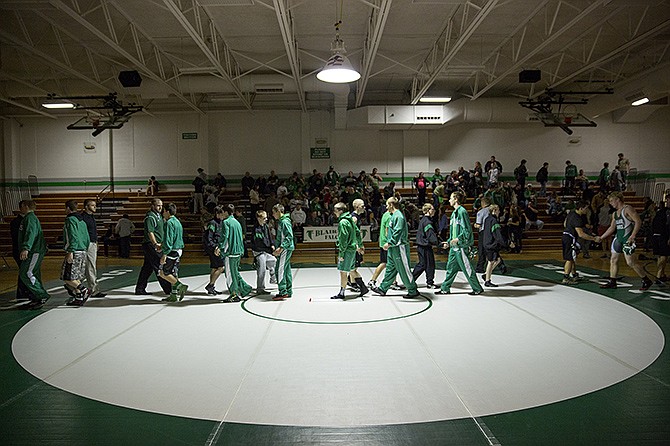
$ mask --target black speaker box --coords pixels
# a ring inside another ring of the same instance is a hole
[[[135,70],[130,71],[121,71],[118,78],[123,87],[129,88],[130,87],[139,87],[142,81],[140,74]]]
[[[519,73],[519,83],[533,83],[537,82],[541,80],[541,70],[524,70]]]

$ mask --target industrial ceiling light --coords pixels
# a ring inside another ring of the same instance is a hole
[[[631,105],[633,106],[637,106],[648,103],[649,102],[649,98],[647,97],[643,97],[632,102]]]
[[[343,21],[340,20],[335,24],[336,32],[335,40],[331,43],[331,51],[333,53],[324,66],[324,67],[317,75],[317,79],[330,83],[347,83],[357,81],[361,77],[360,73],[355,70],[346,56],[346,50],[344,46],[344,42],[340,39],[339,32],[339,28]]]
[[[426,103],[447,103],[451,101],[453,99],[450,97],[423,97],[419,99],[419,102]]]
[[[41,106],[48,109],[73,109],[76,105],[70,101],[66,99],[61,99],[49,98],[42,103]]]

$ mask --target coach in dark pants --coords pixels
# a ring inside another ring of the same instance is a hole
[[[151,209],[146,213],[144,221],[144,238],[142,248],[144,256],[144,262],[140,271],[135,290],[135,295],[146,295],[151,294],[146,289],[150,275],[155,274],[162,289],[168,295],[171,293],[172,287],[168,281],[160,277],[158,273],[160,266],[160,262],[162,255],[161,245],[164,235],[164,222],[161,214],[163,205],[162,200],[158,198],[154,198],[151,203]]]
[[[424,271],[426,275],[427,288],[434,288],[435,264],[435,259],[433,250],[433,246],[437,246],[438,242],[437,235],[432,223],[432,218],[435,214],[435,210],[432,204],[425,203],[422,208],[423,216],[419,224],[416,235],[416,244],[418,256],[418,263],[416,264],[412,274],[415,282]]]

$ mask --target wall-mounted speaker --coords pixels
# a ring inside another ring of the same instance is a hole
[[[524,70],[519,73],[519,83],[533,83],[537,82],[541,80],[541,70]]]
[[[140,74],[135,69],[130,71],[121,71],[118,78],[123,87],[129,88],[132,87],[139,87],[142,81]]]

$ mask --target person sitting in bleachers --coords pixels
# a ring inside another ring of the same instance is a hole
[[[153,196],[157,194],[159,190],[159,185],[155,177],[156,176],[151,176],[148,181],[147,185],[146,194],[148,196]]]

